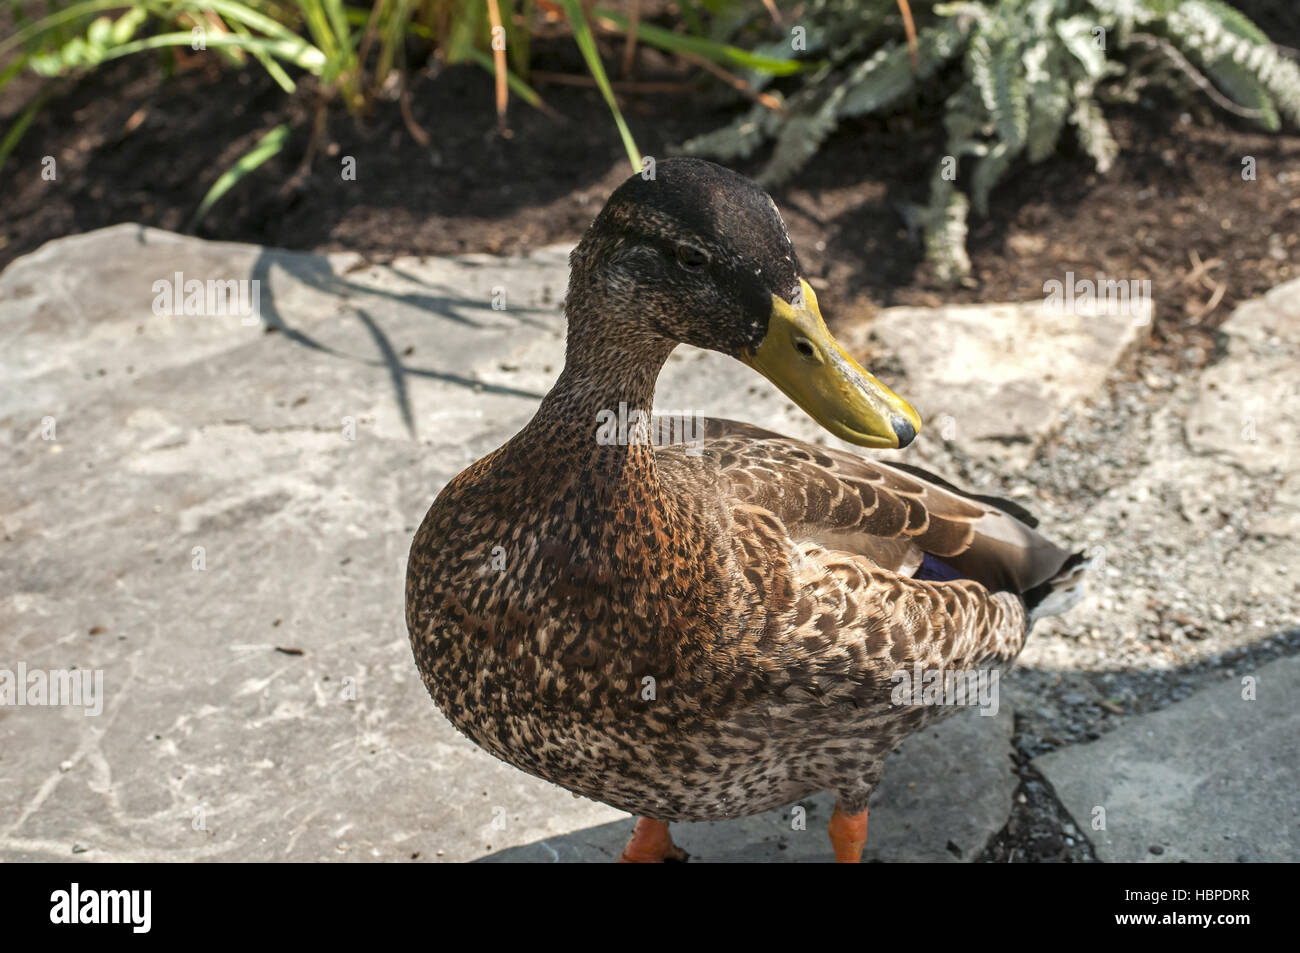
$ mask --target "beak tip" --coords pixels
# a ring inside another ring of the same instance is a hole
[[[915,439],[917,431],[910,421],[900,415],[892,415],[890,422],[891,426],[897,438],[899,450],[906,447]]]

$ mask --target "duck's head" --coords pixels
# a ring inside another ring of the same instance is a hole
[[[805,281],[784,224],[770,196],[747,178],[710,162],[686,157],[658,161],[652,180],[635,174],[615,191],[574,252],[568,302],[571,323],[577,318],[617,323],[617,337],[623,342],[651,339],[661,342],[684,343],[729,354],[763,374],[831,433],[854,444],[878,448],[905,447],[922,427],[918,412],[858,364],[829,334],[812,288]]]

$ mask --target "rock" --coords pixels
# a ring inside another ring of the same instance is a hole
[[[1031,460],[1040,444],[1058,428],[1061,413],[1078,401],[1094,395],[1110,371],[1151,328],[1151,302],[1135,302],[1130,314],[1093,309],[1076,314],[1056,314],[1039,302],[999,305],[965,305],[926,309],[899,307],[880,311],[868,330],[845,333],[845,343],[853,350],[872,350],[904,372],[895,388],[920,411],[929,429],[969,453],[995,459],[1000,469],[1019,468]]]
[[[1242,303],[1222,327],[1227,354],[1202,376],[1200,397],[1187,415],[1186,433],[1189,444],[1198,452],[1219,455],[1250,471],[1295,474],[1300,470],[1300,357],[1300,278],[1274,288],[1264,296]],[[1275,528],[1294,533],[1296,514],[1292,513]]]
[[[1254,673],[1256,700],[1244,700],[1241,680],[1215,685],[1162,710],[1132,718],[1094,743],[1069,747],[1034,759],[1033,766],[1044,775],[1103,861],[1134,862],[1145,860],[1231,862],[1245,850],[1258,860],[1292,862],[1300,855],[1300,802],[1294,794],[1300,785],[1300,715],[1293,702],[1300,690],[1300,656],[1271,662]],[[1093,830],[1092,822],[1097,807],[1104,808],[1106,830]]]

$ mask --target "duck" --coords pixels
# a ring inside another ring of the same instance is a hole
[[[731,819],[782,807],[826,790],[836,798],[827,828],[835,862],[860,862],[866,842],[868,805],[887,757],[907,736],[961,709],[942,693],[899,692],[900,676],[961,680],[1011,666],[1038,618],[1068,609],[1082,596],[1086,558],[1042,536],[1033,517],[1018,504],[969,492],[914,466],[786,437],[749,423],[699,416],[691,432],[664,436],[652,411],[656,381],[669,355],[681,344],[716,351],[749,365],[840,441],[870,450],[907,447],[923,428],[918,411],[865,369],[831,336],[774,200],[745,176],[702,159],[663,158],[651,174],[634,174],[614,191],[569,257],[564,368],[528,423],[513,438],[445,483],[416,531],[408,557],[404,608],[415,664],[434,703],[462,735],[515,768],[637,817],[620,862],[682,862],[668,824]]]

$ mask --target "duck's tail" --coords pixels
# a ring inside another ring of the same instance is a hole
[[[1054,575],[1025,592],[1022,597],[1028,611],[1030,628],[1040,618],[1066,612],[1082,599],[1086,591],[1085,582],[1087,571],[1095,565],[1095,559],[1087,558],[1084,552],[1075,552],[1066,559]]]

